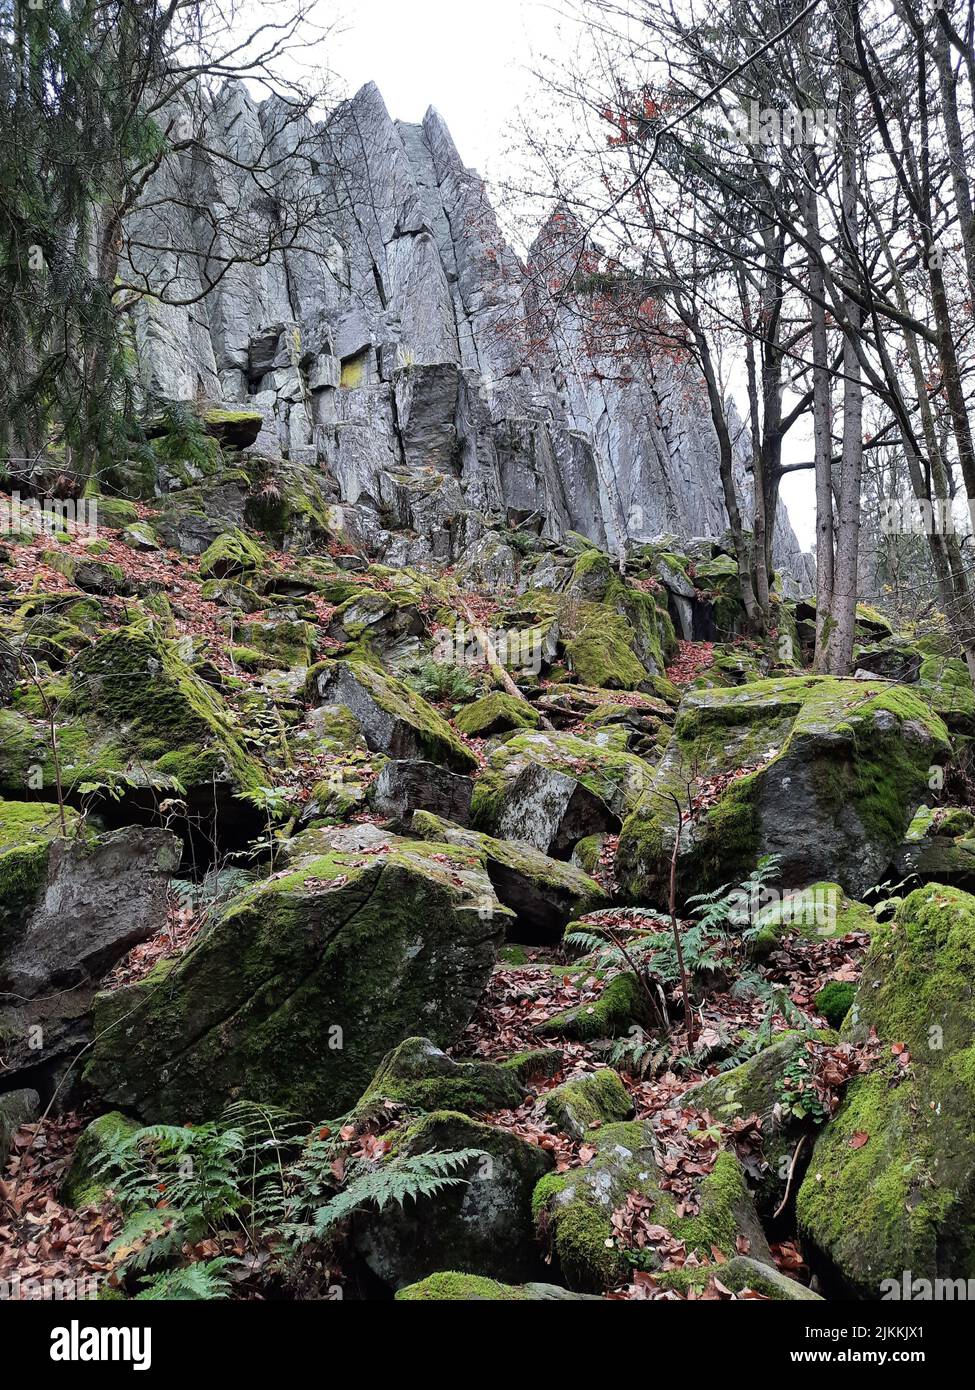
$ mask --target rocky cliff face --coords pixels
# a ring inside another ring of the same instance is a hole
[[[252,450],[322,469],[334,480],[338,526],[391,564],[456,559],[475,550],[490,521],[525,523],[553,540],[572,529],[607,547],[666,534],[719,536],[725,528],[715,442],[701,388],[677,362],[656,361],[623,377],[580,339],[579,320],[537,314],[532,275],[504,240],[481,179],[463,165],[441,117],[431,109],[420,126],[392,121],[375,86],[369,84],[321,125],[298,124],[273,100],[256,107],[241,86],[226,88],[214,111],[208,142],[231,159],[172,163],[158,174],[161,193],[189,178],[210,204],[257,241],[275,217],[275,184],[307,202],[308,221],[294,245],[259,264],[235,265],[220,278],[230,248],[196,226],[178,198],[148,198],[135,223],[134,265],[151,287],[181,307],[146,294],[133,311],[133,332],[144,382],[164,398],[251,404],[264,419]],[[802,581],[806,566],[784,512],[780,510],[778,562]],[[268,145],[275,156],[270,180],[240,173]],[[741,491],[748,492],[742,430]],[[202,295],[201,275],[220,282]]]

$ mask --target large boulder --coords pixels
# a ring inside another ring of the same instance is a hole
[[[18,887],[24,894],[19,922],[8,917],[0,949],[0,986],[22,1000],[58,989],[72,989],[101,978],[128,949],[158,932],[167,920],[167,884],[179,865],[182,847],[176,836],[162,829],[131,827],[94,837],[32,841],[23,847],[29,857],[32,853],[33,895],[27,891],[27,870],[22,856],[22,874]],[[15,856],[13,851],[0,856],[0,866]]]
[[[542,1273],[540,1253],[535,1243],[531,1216],[532,1194],[538,1182],[554,1165],[553,1154],[509,1132],[450,1111],[435,1111],[408,1128],[397,1143],[390,1164],[421,1154],[474,1149],[481,1155],[470,1160],[461,1174],[466,1181],[377,1213],[367,1209],[354,1218],[350,1244],[372,1274],[388,1288],[399,1289],[450,1265],[458,1271],[517,1283]]]
[[[754,1257],[772,1262],[738,1159],[727,1150],[719,1154],[711,1172],[700,1181],[695,1215],[680,1214],[680,1204],[664,1183],[664,1161],[650,1123],[635,1121],[605,1126],[591,1137],[596,1153],[586,1165],[543,1177],[533,1195],[533,1212],[564,1282],[570,1287],[597,1294],[622,1282],[632,1268],[612,1221],[614,1211],[624,1206],[631,1192],[652,1203],[653,1222],[691,1251],[710,1261],[715,1249],[727,1257],[738,1253],[743,1242]],[[640,1252],[645,1267],[654,1265],[654,1250],[650,1247]]]
[[[567,859],[577,841],[598,831],[616,832],[624,818],[634,809],[651,782],[651,767],[640,758],[625,751],[625,734],[607,729],[585,740],[567,732],[527,732],[514,735],[491,754],[487,771],[478,779],[473,802],[474,826],[500,839],[521,840],[556,858]]]
[[[453,1043],[468,1022],[490,974],[508,913],[497,900],[478,857],[465,850],[387,835],[368,825],[341,830],[305,832],[291,848],[286,867],[239,896],[183,957],[160,963],[145,981],[96,998],[96,1041],[85,1078],[106,1101],[149,1120],[193,1120],[215,1115],[226,1101],[240,1096],[283,1105],[312,1116],[341,1114],[361,1096],[386,1052],[421,1029],[439,1047]]]
[[[899,1285],[906,1270],[917,1279],[975,1278],[975,1070],[973,1066],[975,950],[975,897],[950,887],[932,883],[906,897],[892,921],[877,928],[848,1023],[853,1038],[866,1038],[874,1030],[884,1049],[876,1069],[852,1082],[839,1110],[819,1138],[796,1202],[800,1231],[824,1275],[848,1294],[877,1299],[889,1278]]]
[[[396,828],[408,824],[414,811],[428,812],[465,825],[470,819],[473,785],[471,778],[451,772],[435,763],[421,761],[391,760],[385,763],[369,794],[370,804],[378,816],[393,823]]]
[[[665,901],[680,807],[685,815],[677,864],[678,887],[684,897],[744,878],[762,854],[779,855],[783,884],[798,887],[820,880],[837,880],[854,899],[879,880],[894,855],[916,807],[926,795],[933,768],[944,764],[951,750],[945,724],[913,689],[826,677],[795,677],[691,693],[684,700],[670,744],[639,807],[625,823],[619,840],[618,871],[623,890],[639,900]]]
[[[558,942],[569,920],[609,904],[608,896],[598,883],[577,867],[552,858],[523,841],[501,840],[479,832],[461,828],[424,811],[416,811],[411,822],[411,832],[422,837],[468,848],[481,855],[498,898],[515,913],[516,919],[509,933],[511,939],[523,939],[529,942]]]
[[[58,752],[61,783],[68,795],[81,795],[81,788],[113,787],[132,800],[176,791],[200,814],[267,783],[266,775],[241,742],[236,718],[221,697],[190,668],[172,643],[163,638],[154,625],[148,623],[119,628],[87,647],[72,665],[69,688],[59,704]],[[55,787],[58,777],[46,719],[16,708],[0,711],[0,792],[17,797],[26,786]],[[234,806],[242,823],[256,820],[239,799]]]
[[[396,759],[431,761],[460,772],[471,772],[477,769],[477,759],[458,737],[444,718],[421,696],[368,660],[325,661],[308,673],[308,692],[314,704],[345,707],[353,714],[370,749]]]

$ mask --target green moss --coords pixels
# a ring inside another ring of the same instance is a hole
[[[614,613],[596,611],[578,635],[564,644],[573,672],[580,681],[599,688],[628,690],[636,689],[647,679],[647,671],[630,647],[626,621]]]
[[[139,521],[139,511],[134,503],[122,498],[99,495],[92,499],[96,505],[98,525],[113,529],[122,529]]]
[[[604,1037],[618,1036],[626,1032],[633,1023],[644,1019],[648,1006],[635,976],[630,973],[624,973],[614,977],[606,986],[598,999],[592,1003],[579,1005],[556,1015],[537,1028],[540,1034],[581,1041]]]
[[[948,886],[930,885],[911,894],[900,906],[894,919],[876,929],[848,1025],[858,1037],[873,1029],[885,1047],[876,1071],[852,1081],[842,1105],[821,1136],[796,1202],[800,1227],[830,1261],[846,1285],[867,1296],[878,1297],[881,1279],[898,1278],[908,1268],[917,1277],[975,1277],[975,1246],[972,1241],[975,1170],[972,1145],[975,1138],[975,1011],[971,982],[975,975],[975,898]],[[903,1068],[890,1048],[899,1043],[910,1055],[910,1068]],[[853,1144],[855,1134],[869,1137]]]
[[[528,1086],[535,1082],[555,1076],[563,1067],[563,1052],[557,1048],[541,1048],[519,1052],[506,1059],[501,1065],[511,1070],[523,1085]]]
[[[431,1275],[419,1282],[399,1289],[394,1296],[396,1301],[524,1301],[530,1296],[522,1286],[513,1286],[480,1276],[453,1272],[444,1272]]]
[[[152,626],[135,625],[117,630],[81,654],[73,676],[70,710],[84,722],[94,720],[109,728],[123,753],[113,753],[124,768],[131,758],[188,788],[208,783],[231,781],[242,790],[258,788],[264,780],[258,767],[240,745],[230,710],[208,686],[198,679],[173,648]]]
[[[458,729],[469,736],[482,737],[514,729],[535,728],[539,721],[539,715],[531,705],[504,692],[493,692],[476,700],[459,711],[454,721]]]
[[[455,1062],[426,1039],[408,1038],[385,1059],[359,1102],[360,1106],[379,1098],[400,1102],[412,1110],[449,1110],[466,1114],[474,1114],[516,1107],[524,1096],[516,1075],[499,1065],[480,1062]]]
[[[694,1216],[674,1217],[667,1223],[676,1238],[685,1242],[689,1250],[705,1256],[710,1255],[714,1247],[726,1254],[734,1253],[736,1246],[736,1240],[741,1228],[741,1209],[750,1199],[741,1165],[734,1154],[726,1150],[719,1154],[712,1171],[702,1180],[698,1197],[700,1210]]]
[[[203,579],[222,579],[261,571],[268,563],[265,553],[260,546],[239,529],[235,528],[219,536],[201,555],[199,563],[199,573]]]
[[[831,981],[816,994],[814,1003],[816,1010],[832,1028],[839,1028],[850,1009],[857,989],[852,982]]]
[[[0,799],[0,958],[5,944],[18,936],[26,914],[33,905],[46,880],[50,841],[61,834],[58,807],[47,803],[19,803]],[[65,819],[68,834],[76,833],[77,813],[66,808]]]
[[[290,669],[309,665],[316,640],[316,630],[313,624],[305,621],[273,618],[267,621],[243,623],[237,627],[236,634],[244,646],[260,652],[274,665]]]
[[[588,1130],[608,1122],[627,1119],[633,1114],[633,1102],[616,1072],[608,1067],[570,1080],[546,1094],[544,1104],[545,1114],[554,1125],[577,1138],[584,1138]]]
[[[106,1199],[107,1189],[111,1186],[112,1174],[97,1172],[110,1149],[136,1132],[140,1125],[118,1112],[110,1112],[100,1117],[87,1126],[79,1138],[69,1170],[64,1180],[60,1196],[67,1206],[77,1209],[88,1206],[101,1206]]]

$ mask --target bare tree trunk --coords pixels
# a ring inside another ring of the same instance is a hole
[[[805,212],[805,225],[810,248],[808,260],[813,374],[813,421],[816,515],[816,595],[817,603],[815,668],[820,670],[824,651],[823,628],[832,607],[834,579],[834,530],[832,468],[832,412],[825,305],[825,282],[821,264],[822,246],[817,195],[810,177]],[[807,176],[813,161],[811,155],[806,155]]]
[[[828,614],[818,614],[816,669],[832,674],[847,675],[852,665],[857,597],[861,494],[863,463],[863,392],[860,359],[853,337],[862,331],[862,309],[849,293],[842,298],[845,327],[843,359],[843,430],[832,597]],[[854,286],[860,279],[858,257],[858,162],[855,78],[852,61],[850,5],[856,0],[847,0],[837,16],[840,72],[839,137],[841,144],[841,246],[845,285]]]

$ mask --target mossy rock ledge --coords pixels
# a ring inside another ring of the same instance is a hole
[[[930,884],[907,896],[892,921],[877,927],[846,1028],[852,1037],[866,1037],[873,1028],[884,1047],[877,1067],[851,1083],[842,1104],[818,1140],[796,1201],[800,1232],[829,1284],[847,1294],[875,1300],[883,1296],[885,1279],[900,1283],[906,1270],[916,1279],[972,1279],[975,1273],[975,897],[946,885]]]
[[[411,833],[422,838],[438,840],[469,848],[482,857],[493,886],[500,900],[512,909],[517,919],[509,933],[509,940],[536,943],[543,940],[558,942],[568,921],[610,904],[608,896],[598,883],[573,865],[552,858],[523,841],[497,839],[485,834],[459,827],[428,812],[417,810],[412,817]]]
[[[694,1216],[679,1216],[676,1199],[661,1185],[661,1153],[651,1125],[640,1120],[608,1125],[591,1135],[597,1152],[587,1165],[544,1177],[533,1192],[532,1209],[541,1235],[550,1247],[555,1267],[567,1287],[590,1293],[604,1292],[627,1280],[634,1266],[631,1256],[620,1246],[611,1221],[613,1211],[625,1203],[627,1194],[634,1191],[654,1202],[654,1220],[704,1260],[711,1261],[714,1247],[729,1257],[737,1254],[739,1237],[746,1239],[751,1254],[760,1261],[771,1263],[771,1256],[737,1157],[727,1150],[720,1153],[712,1171],[701,1180],[698,1194],[699,1210]],[[643,1268],[654,1269],[655,1263],[652,1248],[639,1253]]]
[[[401,839],[368,826],[304,832],[287,858],[287,868],[241,893],[183,957],[161,961],[144,981],[96,997],[94,1008],[96,1043],[84,1076],[104,1101],[150,1121],[186,1122],[214,1117],[226,1102],[244,1096],[316,1116],[341,1115],[363,1094],[385,1054],[421,1027],[438,1047],[452,1044],[468,1022],[490,974],[508,917],[475,856],[446,844]]]
[[[428,760],[459,772],[477,771],[478,761],[439,712],[418,694],[368,659],[322,662],[308,673],[307,692],[313,704],[337,706],[350,710],[357,722],[370,749],[396,759]]]
[[[932,766],[944,766],[951,752],[947,728],[925,700],[910,687],[828,677],[789,677],[732,688],[691,692],[684,699],[669,746],[642,801],[622,828],[617,865],[621,888],[637,901],[664,901],[677,822],[672,793],[686,806],[689,792],[713,776],[744,769],[693,822],[684,824],[678,860],[678,882],[685,897],[744,877],[763,854],[780,856],[782,884],[798,888],[817,881],[834,880],[854,899],[878,881],[893,858],[915,810],[927,793]]]
[[[385,1058],[360,1101],[360,1107],[374,1100],[391,1100],[417,1111],[450,1110],[467,1114],[475,1114],[519,1106],[525,1093],[514,1071],[501,1065],[475,1061],[455,1061],[428,1038],[407,1038]]]

